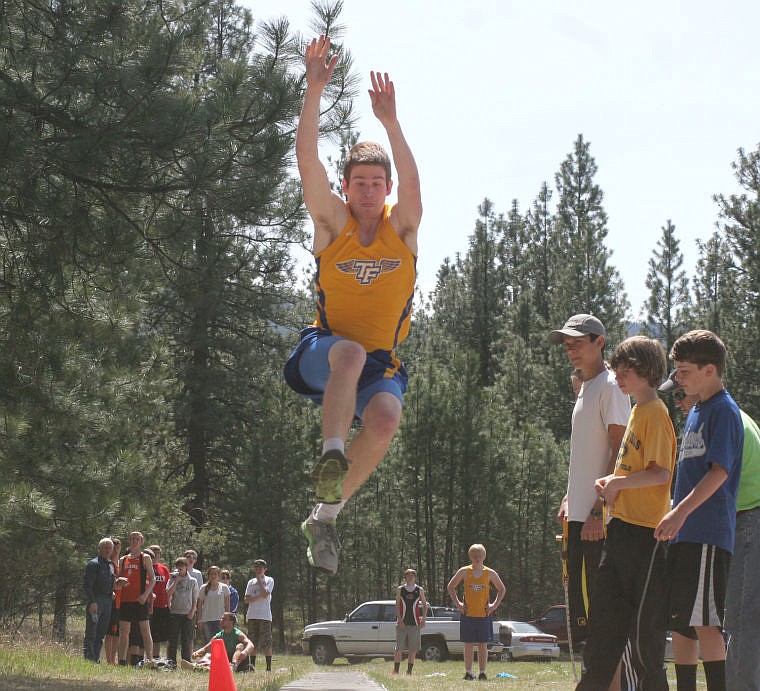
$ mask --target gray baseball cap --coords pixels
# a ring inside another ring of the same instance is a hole
[[[549,340],[551,344],[558,345],[562,343],[563,336],[578,338],[588,335],[605,336],[606,334],[605,328],[599,319],[592,315],[588,314],[576,314],[567,320],[562,329],[551,331],[549,335]]]
[[[658,391],[663,392],[669,392],[679,387],[679,384],[676,379],[676,370],[673,370],[665,381],[658,387]]]

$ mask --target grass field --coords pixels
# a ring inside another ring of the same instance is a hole
[[[37,641],[11,642],[3,640],[0,646],[0,689],[13,689],[17,691],[93,691],[106,688],[120,690],[144,689],[204,691],[208,688],[208,673],[185,671],[162,672],[91,664],[81,658],[81,653],[74,645],[66,646]],[[390,691],[404,689],[454,691],[470,685],[461,679],[464,670],[462,660],[439,663],[416,663],[413,677],[391,675],[392,663],[377,660],[349,666],[342,658],[330,667],[315,666],[309,657],[294,655],[274,655],[272,673],[260,672],[234,675],[239,691],[254,690],[275,691],[292,680],[314,671],[361,671]],[[571,691],[575,686],[570,661],[564,660],[551,663],[525,662],[489,662],[487,682],[473,682],[474,688],[503,688],[511,691],[538,690]],[[671,663],[668,675],[671,688],[675,688],[675,676]],[[498,672],[507,672],[515,678],[497,678]],[[705,688],[701,668],[697,688]],[[406,667],[405,661],[401,666],[402,673]]]

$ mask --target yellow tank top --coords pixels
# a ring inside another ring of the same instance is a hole
[[[490,584],[488,572],[488,567],[483,566],[483,573],[478,576],[474,576],[472,566],[469,566],[466,572],[463,580],[464,586],[464,593],[465,615],[472,617],[487,617],[485,608],[489,601]]]
[[[317,265],[315,284],[317,299],[315,326],[359,343],[370,353],[377,351],[387,352],[397,368],[400,364],[395,357],[395,349],[408,335],[416,275],[416,257],[399,237],[389,220],[391,206],[387,204],[373,242],[367,248],[359,242],[357,222],[346,205],[349,215],[348,221],[338,237],[315,257]]]

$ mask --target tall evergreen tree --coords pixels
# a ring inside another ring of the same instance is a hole
[[[719,233],[715,232],[705,243],[698,242],[699,256],[696,267],[696,275],[693,282],[694,300],[694,319],[695,327],[708,329],[720,335],[730,328],[737,316],[738,290],[734,265],[734,258],[729,245]]]
[[[649,261],[649,268],[646,279],[646,286],[650,292],[645,305],[645,322],[650,335],[661,340],[668,354],[676,338],[690,329],[690,302],[689,283],[683,265],[684,259],[679,247],[679,242],[675,234],[675,227],[669,219],[662,229],[662,235]]]
[[[734,355],[729,376],[732,389],[743,408],[757,419],[760,415],[760,391],[755,383],[757,364],[756,344],[760,334],[760,144],[757,149],[748,153],[743,149],[738,150],[738,159],[733,165],[736,177],[743,191],[739,194],[727,196],[721,195],[716,196],[725,237],[734,257],[735,275],[740,298],[736,305],[738,313],[732,316],[732,332],[728,350]]]
[[[603,321],[612,341],[624,337],[624,322],[629,306],[618,271],[610,264],[611,252],[604,244],[607,234],[607,216],[603,206],[603,192],[594,179],[599,167],[590,152],[590,144],[579,134],[572,151],[563,162],[555,178],[557,193],[556,231],[559,236],[560,249],[565,258],[560,285],[556,286],[555,317],[559,323],[573,313],[593,313]]]

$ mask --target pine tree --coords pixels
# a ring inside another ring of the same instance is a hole
[[[602,204],[604,194],[594,180],[598,167],[590,152],[590,144],[579,134],[572,153],[567,156],[555,178],[558,200],[555,225],[559,238],[559,249],[566,256],[559,283],[555,287],[555,314],[559,323],[574,313],[591,313],[600,318],[607,328],[608,340],[613,341],[624,336],[624,320],[629,307],[618,271],[609,264],[611,253],[604,244],[607,234],[607,216]]]
[[[696,275],[693,282],[694,300],[694,322],[698,327],[710,330],[720,335],[730,328],[737,315],[738,291],[733,255],[730,246],[719,233],[715,232],[705,243],[698,242],[699,256],[696,267]]]
[[[727,314],[726,308],[722,310],[722,327],[729,332],[727,343],[731,360],[728,377],[732,391],[742,407],[756,419],[760,418],[760,392],[755,384],[757,364],[756,344],[760,334],[760,144],[757,149],[748,153],[743,149],[738,150],[738,160],[732,165],[743,193],[729,196],[717,195],[722,228],[725,234],[725,241],[732,251],[733,261],[729,276],[735,277],[737,294],[734,311]]]
[[[646,279],[646,286],[651,293],[644,306],[646,311],[645,323],[651,336],[661,340],[668,354],[676,338],[689,330],[690,320],[690,298],[688,278],[682,268],[684,259],[679,247],[679,242],[675,234],[675,227],[669,219],[662,229],[662,236],[658,241],[649,262],[649,268]]]

